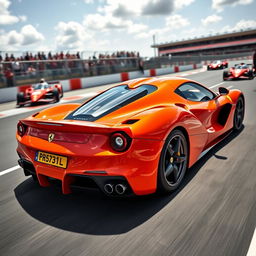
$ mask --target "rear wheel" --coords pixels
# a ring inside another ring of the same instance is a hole
[[[249,74],[249,78],[251,81],[254,77],[253,72],[254,71],[250,70],[248,76]]]
[[[25,101],[24,94],[25,93],[21,92],[17,94],[17,105],[20,106],[21,106],[21,102],[22,103]]]
[[[238,101],[237,99],[236,107],[234,115],[233,125],[233,129],[236,131],[240,131],[242,129],[244,116],[244,110],[245,112],[244,105],[244,99],[241,97],[239,97]]]
[[[186,171],[188,163],[188,144],[186,138],[183,133],[179,130],[173,130],[167,138],[161,153],[158,170],[158,191],[166,193],[175,190],[179,186],[182,181]]]
[[[63,92],[63,88],[61,86],[60,91],[60,98],[62,98],[64,94]]]

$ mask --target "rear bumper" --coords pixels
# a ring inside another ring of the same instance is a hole
[[[40,185],[45,186],[57,185],[62,189],[63,193],[67,194],[77,190],[82,191],[86,190],[97,189],[109,196],[131,196],[134,194],[128,182],[125,177],[121,176],[117,176],[93,175],[94,174],[89,175],[69,174],[62,180],[43,175],[37,173],[33,164],[33,163],[26,160],[21,157],[18,161],[19,164],[23,169],[25,176],[32,176],[36,177]],[[116,186],[121,184],[124,188],[123,192],[117,191]],[[106,184],[111,185],[114,191],[110,191],[104,188]]]
[[[83,150],[83,145],[80,145],[79,154],[60,146],[57,153],[52,149],[50,142],[47,150],[44,148],[34,147],[33,140],[38,140],[40,139],[27,136],[28,138],[22,143],[23,138],[18,138],[18,146],[17,151],[20,157],[20,163],[30,163],[24,167],[25,175],[35,174],[38,180],[40,185],[45,187],[51,185],[51,180],[56,178],[61,184],[63,194],[70,194],[74,188],[87,188],[85,180],[91,180],[101,190],[105,193],[104,186],[109,183],[114,187],[118,184],[122,184],[126,186],[126,194],[131,194],[142,195],[154,193],[157,187],[157,178],[158,164],[164,141],[134,139],[130,148],[127,152],[123,153],[114,154],[106,150],[96,154],[86,155],[86,149]],[[37,162],[35,156],[37,150],[42,150],[50,153],[68,156],[68,165],[67,169],[60,168]],[[76,184],[83,184],[82,186]],[[80,152],[85,152],[84,154]]]

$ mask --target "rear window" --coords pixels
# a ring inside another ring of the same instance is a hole
[[[142,85],[136,88],[130,88],[126,85],[121,85],[123,86],[118,86],[110,89],[97,96],[91,100],[87,102],[79,108],[66,117],[66,119],[79,120],[90,121],[94,121],[108,114],[129,104],[157,90],[157,87],[150,85]]]

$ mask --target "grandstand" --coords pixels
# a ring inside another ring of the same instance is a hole
[[[236,54],[238,53],[246,55],[246,54],[250,53],[256,49],[256,29],[252,29],[250,30],[243,31],[221,34],[211,35],[206,37],[196,38],[186,40],[156,44],[151,46],[158,49],[158,56],[203,56],[212,55],[210,56]]]

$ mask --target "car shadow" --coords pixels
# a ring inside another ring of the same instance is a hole
[[[153,195],[129,198],[109,198],[96,191],[81,192],[68,195],[64,195],[55,187],[42,188],[30,178],[18,185],[14,190],[17,200],[23,209],[32,217],[46,224],[60,229],[79,233],[97,235],[112,235],[125,233],[144,223],[160,211],[174,199],[193,179],[203,166],[208,159],[215,156],[218,151],[240,134],[232,132],[223,140],[212,148],[194,165],[188,171],[180,187],[174,192],[168,195],[161,195],[157,194]],[[226,156],[219,156],[221,159],[225,160]]]
[[[50,101],[42,101],[30,103],[28,103],[22,106],[16,105],[16,108],[27,108],[34,107],[43,106],[41,107],[46,106],[51,104],[55,104],[57,102],[50,100],[52,101],[48,100]]]

